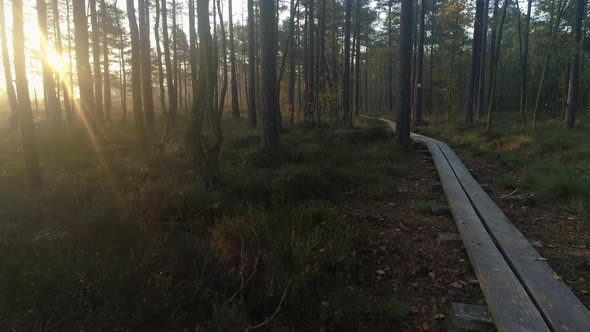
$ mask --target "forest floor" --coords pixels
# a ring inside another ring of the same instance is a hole
[[[248,128],[245,121],[224,120],[226,139],[222,158],[224,182],[216,189],[202,186],[184,149],[183,129],[163,155],[141,145],[134,137],[131,125],[116,124],[105,129],[95,140],[88,140],[82,130],[68,128],[57,133],[42,127],[38,130],[40,158],[45,180],[41,189],[32,191],[23,185],[22,153],[17,135],[0,132],[0,267],[0,330],[137,330],[148,331],[173,330],[240,330],[263,322],[266,329],[347,331],[365,330],[444,331],[443,319],[449,302],[484,303],[464,249],[436,243],[438,232],[457,232],[451,217],[431,215],[430,206],[444,196],[428,192],[436,175],[414,151],[404,152],[394,147],[389,130],[376,121],[359,120],[353,130],[320,130],[297,127],[285,128],[281,138],[281,148],[272,156],[261,154],[259,132]]]
[[[528,239],[534,243],[537,249],[586,306],[590,307],[590,132],[584,127],[571,131],[562,130],[560,122],[545,122],[540,124],[537,136],[522,134],[520,128],[512,122],[507,121],[496,126],[497,130],[492,137],[480,134],[483,130],[482,125],[477,125],[473,128],[466,128],[461,124],[448,124],[434,123],[421,128],[422,133],[445,141],[455,150],[469,169],[473,169],[478,176],[478,181],[489,185],[492,197],[513,223]]]

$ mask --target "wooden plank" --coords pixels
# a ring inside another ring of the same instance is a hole
[[[531,244],[516,228],[507,217],[472,176],[455,152],[442,142],[438,142],[438,145],[448,161],[466,193],[469,197],[480,217],[506,259],[510,264],[550,326],[555,331],[590,331],[590,312],[573,293],[564,282],[555,277],[555,273],[545,261],[539,259],[540,255]]]
[[[447,199],[466,249],[498,331],[550,331],[538,310],[496,246],[484,227],[444,155],[438,146],[437,141],[415,135],[414,138],[426,144],[431,152],[435,164]]]

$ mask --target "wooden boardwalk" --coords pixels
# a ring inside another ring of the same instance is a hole
[[[464,245],[478,279],[492,317],[498,331],[565,331],[590,332],[590,312],[556,274],[525,237],[516,228],[469,172],[456,153],[443,142],[417,134],[411,134],[412,141],[424,144],[429,150],[436,168],[446,197]],[[384,119],[379,119],[394,129],[395,122]]]

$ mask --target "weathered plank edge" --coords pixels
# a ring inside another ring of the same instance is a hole
[[[431,152],[435,164],[447,199],[471,262],[480,284],[496,326],[499,331],[549,331],[548,327],[540,313],[487,232],[450,166],[435,140],[418,135],[413,135],[414,139],[426,144]]]
[[[590,331],[590,312],[581,302],[564,282],[555,278],[556,274],[546,262],[539,259],[540,255],[525,237],[518,230],[473,177],[454,151],[443,142],[436,142],[447,159],[460,183],[479,215],[481,220],[504,256],[545,318],[550,327],[555,331],[575,331],[583,332]]]

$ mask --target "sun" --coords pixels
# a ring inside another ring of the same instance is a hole
[[[43,56],[43,61],[50,66],[52,70],[60,74],[63,73],[64,66],[64,62],[63,57],[52,49],[48,48],[46,52]]]

